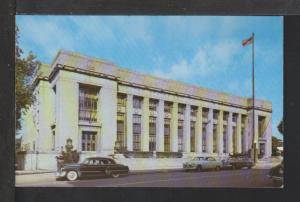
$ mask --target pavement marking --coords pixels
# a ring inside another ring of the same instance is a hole
[[[177,178],[173,179],[156,180],[148,181],[131,182],[129,183],[114,184],[110,184],[95,186],[96,187],[104,187],[117,186],[130,185],[139,184],[143,184],[159,182],[161,182],[176,181],[183,180],[194,179],[192,180],[200,179],[198,178],[194,176],[194,177]],[[233,174],[227,174],[229,175],[217,175],[203,176],[199,177],[201,178],[205,178],[218,177],[218,176],[221,177],[232,176]],[[234,174],[234,175],[234,176],[245,175],[245,173],[242,173],[238,174]]]

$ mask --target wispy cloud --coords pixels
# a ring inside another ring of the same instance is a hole
[[[232,41],[223,41],[216,44],[209,44],[199,47],[196,53],[190,59],[186,58],[181,59],[172,65],[168,68],[161,69],[157,68],[153,70],[153,74],[167,78],[171,78],[183,80],[187,80],[193,77],[201,77],[203,78],[212,74],[223,72],[227,70],[234,63],[234,59],[237,55],[239,50],[239,44]]]

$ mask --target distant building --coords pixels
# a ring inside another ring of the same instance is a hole
[[[26,157],[25,169],[29,169],[49,167],[55,167],[55,157],[65,145],[66,139],[71,138],[75,149],[81,152],[81,156],[98,155],[106,155],[128,151],[137,152],[180,152],[186,155],[211,155],[222,156],[237,153],[247,153],[252,146],[252,100],[191,85],[172,80],[168,80],[131,71],[118,67],[111,63],[97,59],[66,51],[60,51],[50,65],[42,65],[35,80],[35,93],[38,100],[24,117],[22,143],[22,149],[28,151],[27,156],[38,152],[39,156],[31,157]],[[271,125],[272,107],[270,101],[255,100],[255,141],[260,158],[271,157],[271,145],[272,129]]]

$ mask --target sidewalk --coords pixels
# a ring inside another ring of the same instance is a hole
[[[253,168],[256,169],[269,169],[281,163],[282,159],[282,157],[272,157],[270,160],[272,161],[258,161],[256,164]]]

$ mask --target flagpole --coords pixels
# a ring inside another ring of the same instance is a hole
[[[256,163],[256,149],[255,132],[255,77],[254,60],[254,44],[255,42],[254,37],[254,33],[252,33],[252,111],[253,109],[252,118],[252,135],[253,133],[252,144],[254,157],[254,163]]]

